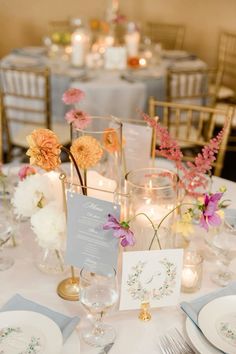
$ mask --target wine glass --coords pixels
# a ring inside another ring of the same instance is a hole
[[[10,268],[14,263],[14,260],[10,257],[3,254],[3,250],[2,249],[3,245],[7,243],[11,236],[12,230],[12,228],[9,220],[6,216],[6,214],[1,212],[0,217],[0,271],[6,270]]]
[[[236,256],[236,210],[231,209],[226,211],[224,223],[223,224],[214,235],[211,236],[210,240],[211,247],[213,251],[217,257],[218,269],[212,274],[211,279],[218,285],[222,286],[226,286],[235,278],[235,274],[231,271],[229,267],[231,262]]]
[[[115,338],[115,332],[112,326],[102,323],[103,315],[111,309],[116,303],[118,299],[118,289],[115,269],[108,266],[103,266],[103,271],[101,274],[92,272],[84,268],[80,271],[80,301],[87,311],[94,316],[95,320],[93,327],[84,331],[82,335],[85,342],[93,346],[99,347],[103,347],[108,344],[114,342]]]

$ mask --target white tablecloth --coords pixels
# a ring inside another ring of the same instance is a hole
[[[21,232],[21,244],[15,248],[6,248],[5,250],[14,257],[15,263],[13,267],[6,271],[0,272],[0,282],[1,286],[0,301],[1,305],[17,292],[26,297],[67,315],[81,315],[81,321],[77,329],[78,337],[82,329],[87,324],[86,313],[78,302],[71,302],[63,300],[56,294],[56,289],[59,282],[67,276],[65,275],[47,275],[40,272],[36,267],[34,262],[37,248],[35,243],[33,233],[29,230],[29,226],[26,222],[21,224],[20,228]],[[157,345],[159,336],[169,328],[175,326],[181,326],[184,330],[185,316],[178,306],[151,310],[152,318],[150,322],[141,322],[138,318],[139,311],[115,311],[107,316],[104,320],[113,325],[117,333],[117,337],[114,345],[110,351],[110,354],[158,354],[159,352]],[[202,288],[199,292],[192,294],[181,294],[181,300],[190,300],[201,295],[209,292],[218,287],[210,281],[210,273],[214,268],[214,264],[205,262],[204,267]],[[216,191],[221,185],[227,185],[227,190],[225,197],[232,200],[231,207],[236,208],[236,183],[224,180],[220,178],[214,177],[213,191]],[[98,354],[99,348],[91,348],[81,340],[81,354]],[[78,347],[73,349],[73,351],[64,349],[63,354],[78,354]]]
[[[137,70],[108,70],[102,69],[98,70],[88,69],[78,69],[71,67],[69,63],[64,63],[41,56],[27,56],[20,50],[5,57],[1,61],[2,65],[9,65],[17,67],[31,67],[45,65],[51,67],[52,74],[51,79],[52,111],[53,119],[63,121],[65,113],[68,108],[64,104],[61,99],[62,95],[67,88],[71,87],[75,87],[79,88],[85,92],[86,96],[85,100],[79,106],[92,115],[113,115],[121,118],[132,119],[139,118],[140,116],[137,110],[148,111],[148,98],[152,96],[159,100],[165,100],[165,86],[166,70],[168,66],[175,66],[187,69],[204,68],[206,64],[198,59],[176,61],[176,59],[163,59],[161,63],[155,67],[150,67]]]

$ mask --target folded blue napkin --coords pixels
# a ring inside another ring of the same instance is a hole
[[[61,330],[64,343],[73,331],[77,325],[80,319],[78,316],[73,317],[69,317],[48,308],[32,301],[25,298],[18,294],[16,294],[2,307],[0,311],[15,311],[19,310],[28,311],[32,311],[40,313],[48,317],[54,321],[58,325]]]
[[[236,295],[236,282],[232,282],[231,284],[224,288],[220,290],[215,291],[196,299],[188,303],[189,302],[182,302],[180,305],[182,309],[191,320],[197,325],[198,325],[198,315],[200,311],[206,304],[215,299],[221,297],[231,295]]]

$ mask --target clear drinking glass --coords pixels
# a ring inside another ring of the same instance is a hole
[[[218,232],[212,235],[213,236],[208,236],[208,245],[210,240],[211,247],[217,258],[217,262],[218,266],[216,271],[212,274],[211,279],[217,284],[221,286],[226,286],[234,279],[236,275],[232,272],[229,266],[231,262],[236,256],[236,210],[227,210],[225,218],[224,223],[221,228],[219,228]]]
[[[102,347],[115,341],[115,332],[112,326],[103,323],[103,315],[113,308],[118,299],[118,290],[116,272],[114,268],[106,266],[107,267],[103,267],[104,275],[91,272],[83,268],[80,273],[80,302],[85,308],[95,319],[94,326],[84,331],[82,335],[85,342],[93,346]]]
[[[1,209],[0,220],[0,271],[3,271],[10,268],[14,263],[14,260],[8,256],[4,255],[3,252],[2,248],[4,244],[6,244],[9,239],[10,239],[12,231],[12,228],[8,218],[7,218],[5,213],[1,212],[3,211]]]

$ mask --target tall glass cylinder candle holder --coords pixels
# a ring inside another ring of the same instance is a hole
[[[147,250],[151,247],[152,249],[165,248],[174,248],[174,241],[171,230],[170,225],[174,213],[170,213],[175,207],[177,200],[177,193],[176,189],[177,185],[177,178],[175,174],[168,170],[157,168],[144,168],[131,171],[125,176],[125,187],[127,195],[128,195],[126,208],[126,219],[134,219],[131,223],[136,239],[136,243],[132,250]],[[160,245],[156,237],[153,240],[154,234],[154,229],[148,218],[150,218],[156,229],[164,217],[165,219],[157,231],[158,238],[160,242]],[[168,212],[171,215],[167,216]]]
[[[182,274],[181,288],[182,292],[189,293],[195,292],[199,290],[201,286],[202,280],[202,271],[203,259],[201,255],[197,252],[194,250],[186,250],[184,254],[184,258]]]
[[[89,34],[85,27],[83,25],[81,19],[74,19],[70,22],[75,28],[71,36],[71,62],[73,66],[78,67],[82,67],[85,63],[86,56],[88,52],[89,48],[90,38]]]
[[[127,26],[127,32],[124,37],[125,42],[126,46],[127,52],[128,57],[137,57],[138,55],[140,39],[140,33],[138,29],[136,24],[132,22],[129,22]]]
[[[77,129],[73,128],[72,133],[72,139],[74,144],[76,138],[76,148],[82,153],[78,155],[77,161],[78,165],[81,170],[84,177],[84,184],[88,187],[87,192],[88,195],[101,199],[113,202],[115,194],[119,192],[121,188],[122,166],[122,124],[120,120],[114,117],[92,116],[88,125],[83,129]]]

